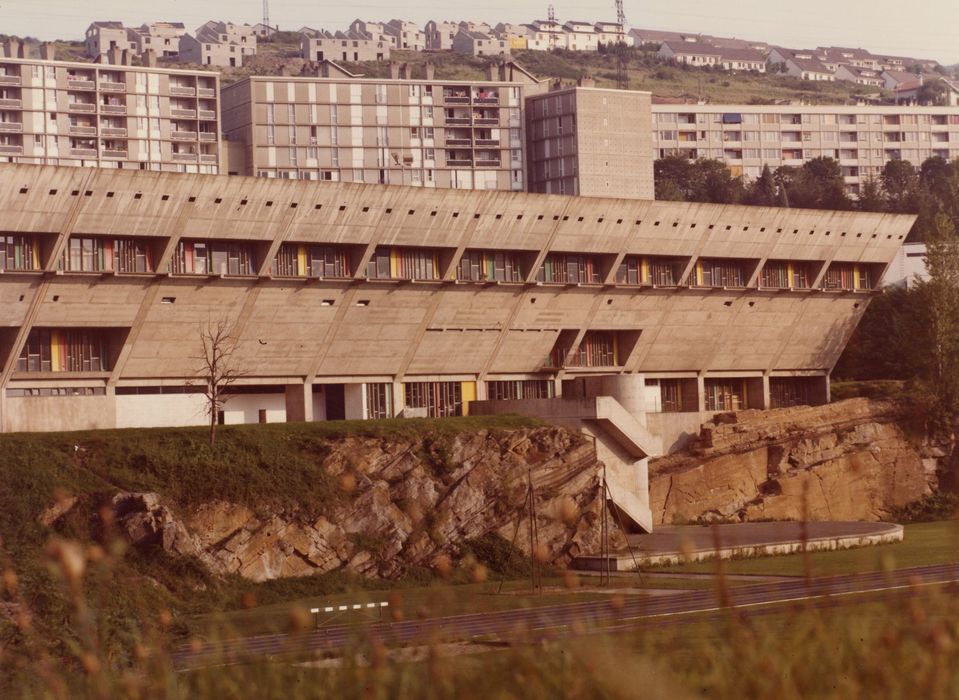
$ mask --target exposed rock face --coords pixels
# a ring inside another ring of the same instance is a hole
[[[120,493],[112,500],[117,523],[131,542],[159,544],[172,554],[199,557],[214,573],[235,573],[255,581],[347,569],[368,576],[394,577],[410,565],[429,565],[439,553],[458,554],[464,542],[494,532],[511,541],[526,497],[528,473],[536,489],[539,546],[556,563],[599,547],[600,473],[592,445],[580,435],[556,427],[462,434],[441,445],[421,441],[351,437],[330,444],[331,450],[323,459],[322,468],[339,479],[346,493],[329,512],[309,517],[300,514],[257,512],[244,505],[216,501],[179,513],[155,494]],[[528,519],[521,518],[515,544],[529,553]]]
[[[937,488],[937,458],[945,453],[910,443],[896,422],[897,408],[892,402],[853,399],[824,406],[722,414],[703,426],[699,441],[687,451],[653,462],[650,468],[650,501],[655,521],[662,524],[724,520],[879,520],[888,517],[893,509],[915,502]]]

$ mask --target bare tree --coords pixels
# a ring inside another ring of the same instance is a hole
[[[235,325],[223,319],[216,321],[208,321],[205,327],[200,327],[200,334],[202,353],[199,359],[202,365],[198,372],[205,384],[206,410],[210,420],[210,445],[215,445],[217,423],[220,413],[231,396],[226,390],[244,375],[236,366],[235,353],[238,343]]]

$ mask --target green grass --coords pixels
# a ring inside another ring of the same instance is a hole
[[[812,552],[807,555],[798,554],[759,558],[751,558],[725,561],[721,564],[726,572],[732,574],[751,574],[801,576],[808,572],[815,576],[839,575],[860,572],[871,572],[959,562],[959,524],[954,520],[904,525],[904,539],[901,543],[828,552]],[[658,570],[695,573],[713,573],[717,571],[717,564],[714,560],[667,567]]]

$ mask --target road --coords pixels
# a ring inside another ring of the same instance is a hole
[[[478,638],[493,639],[506,635],[546,636],[559,637],[576,633],[626,631],[644,626],[657,626],[666,620],[696,613],[715,613],[727,607],[747,610],[761,606],[816,601],[830,605],[856,601],[858,597],[908,590],[925,585],[959,583],[959,564],[911,568],[887,573],[872,573],[770,582],[727,588],[724,601],[718,589],[686,591],[663,597],[629,596],[607,600],[395,622],[329,626],[311,632],[294,635],[282,634],[236,639],[194,647],[185,644],[173,653],[176,668],[187,669],[260,657],[342,650],[364,639],[377,638],[388,644],[419,644],[436,639],[451,641]],[[687,618],[689,622],[701,620],[702,615]]]

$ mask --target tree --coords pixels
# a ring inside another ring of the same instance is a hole
[[[202,364],[198,372],[205,384],[206,411],[210,421],[210,446],[215,444],[217,426],[220,412],[231,397],[227,389],[244,375],[236,366],[235,357],[238,341],[235,325],[221,319],[215,322],[210,320],[205,327],[200,327],[200,336],[202,353],[199,359]]]
[[[909,161],[901,160],[890,160],[884,166],[880,178],[883,189],[886,194],[887,205],[890,211],[901,213],[914,213],[907,206],[918,185],[918,179],[915,168]]]
[[[918,289],[927,296],[930,323],[928,348],[919,348],[928,352],[930,365],[925,378],[936,399],[938,417],[945,420],[950,419],[959,408],[959,236],[953,223],[945,214],[938,214],[927,238],[926,263],[929,279],[917,285]]]
[[[654,162],[655,195],[658,200],[684,201],[687,197],[687,185],[690,180],[690,174],[693,163],[687,158],[682,156],[674,155],[659,159]]]
[[[758,206],[765,206],[769,207],[776,206],[778,202],[778,189],[776,181],[768,165],[764,165],[760,175],[749,187],[744,201],[748,204]]]
[[[884,210],[885,204],[884,195],[879,183],[876,179],[869,177],[863,183],[859,194],[858,203],[858,207],[861,211],[876,212],[880,212]]]

